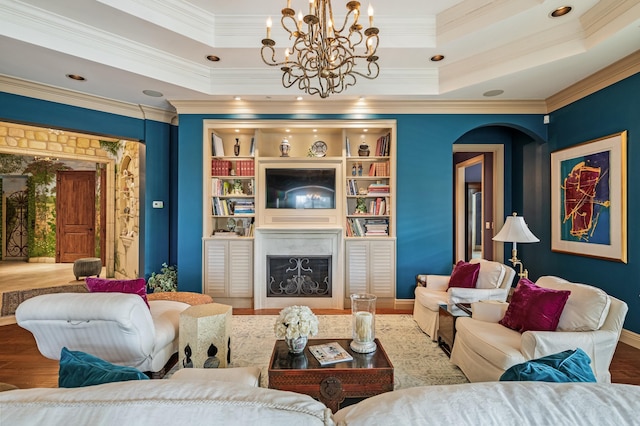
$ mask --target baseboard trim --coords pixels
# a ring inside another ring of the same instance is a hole
[[[413,308],[414,303],[414,299],[395,299],[394,304],[394,309],[401,310],[412,310]]]
[[[637,349],[640,349],[640,334],[627,330],[623,329],[621,333],[620,340],[620,341],[633,347]]]

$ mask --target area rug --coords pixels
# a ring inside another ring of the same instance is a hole
[[[5,316],[14,315],[19,304],[28,299],[39,295],[55,293],[71,293],[86,292],[88,291],[86,286],[83,282],[82,284],[77,284],[30,289],[26,290],[11,291],[2,293],[2,306],[0,312],[0,316]]]
[[[450,363],[449,359],[435,343],[419,329],[411,315],[385,315],[376,315],[376,333],[394,367],[394,390],[427,385],[456,384],[469,382],[461,371]],[[232,318],[231,367],[256,366],[261,368],[261,387],[268,387],[268,367],[275,340],[273,328],[277,315],[234,315]],[[318,315],[319,323],[319,334],[313,338],[351,338],[351,315]]]

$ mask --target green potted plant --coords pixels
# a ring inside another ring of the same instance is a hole
[[[153,293],[158,292],[177,292],[177,265],[168,266],[166,263],[163,263],[160,273],[153,272],[149,278],[147,284],[148,290],[152,290]]]

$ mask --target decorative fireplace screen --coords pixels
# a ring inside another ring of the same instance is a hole
[[[331,256],[267,256],[267,297],[332,297],[331,274]]]

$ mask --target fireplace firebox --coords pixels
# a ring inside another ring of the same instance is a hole
[[[331,272],[331,256],[283,256],[267,255],[267,286],[266,297],[332,297]]]

